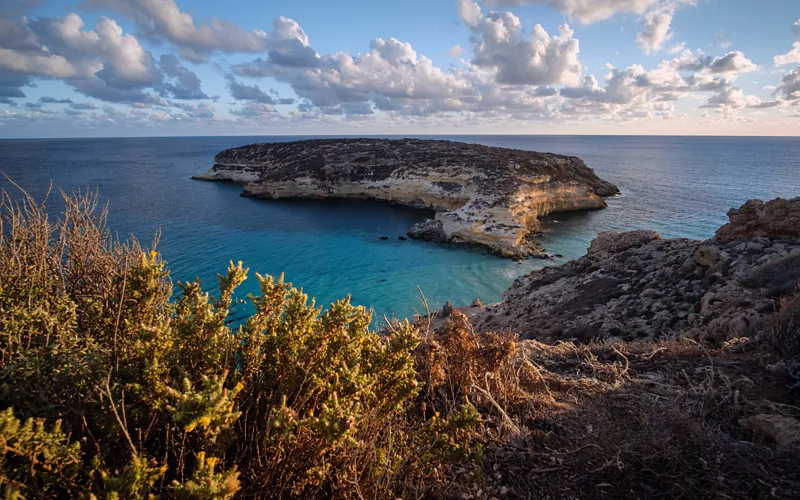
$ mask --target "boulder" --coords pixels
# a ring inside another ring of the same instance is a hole
[[[712,245],[702,245],[694,254],[693,259],[696,264],[703,267],[710,267],[720,260],[721,253],[720,249]]]
[[[407,232],[408,236],[414,239],[434,242],[439,243],[446,242],[448,239],[444,231],[442,222],[437,220],[428,219],[428,220],[416,224]]]
[[[759,414],[748,418],[739,420],[739,424],[763,438],[765,438],[774,443],[781,449],[789,449],[800,445],[800,421],[794,418],[773,414]]]
[[[760,237],[795,240],[800,238],[800,197],[789,199],[778,198],[765,203],[760,200],[750,200],[737,209],[732,209],[728,212],[729,222],[720,228],[716,233],[715,238],[722,241],[749,240]]]
[[[650,230],[634,230],[636,231],[624,232],[610,231],[599,233],[597,237],[592,241],[588,250],[588,254],[605,254],[618,252],[643,245],[657,239],[661,239],[661,237],[657,232]]]

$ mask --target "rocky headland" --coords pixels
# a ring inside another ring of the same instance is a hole
[[[684,337],[717,341],[755,335],[763,330],[766,318],[780,308],[780,298],[791,295],[800,283],[800,198],[768,201],[752,200],[728,213],[730,222],[719,229],[715,237],[704,241],[681,239],[663,239],[653,231],[642,230],[623,233],[609,232],[599,234],[583,257],[565,264],[538,270],[516,280],[499,303],[470,312],[476,327],[481,330],[512,330],[527,338],[550,342],[561,340],[623,339],[627,340]]]
[[[406,139],[324,139],[248,145],[223,151],[216,156],[214,165],[205,173],[192,177],[201,180],[230,182],[244,185],[244,196],[273,199],[290,198],[356,198],[386,201],[412,207],[432,209],[436,212],[435,218],[416,225],[407,234],[413,238],[444,243],[464,243],[484,246],[501,256],[517,258],[547,255],[531,236],[539,229],[539,217],[554,212],[606,208],[604,198],[618,193],[617,187],[601,179],[577,157],[534,152],[447,141]]]

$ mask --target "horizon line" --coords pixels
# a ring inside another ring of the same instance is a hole
[[[643,137],[708,138],[763,138],[800,139],[800,135],[710,135],[688,134],[556,134],[538,133],[534,134],[476,133],[471,134],[455,133],[441,133],[373,134],[299,134],[278,133],[274,134],[232,134],[210,135],[148,135],[100,136],[53,136],[31,137],[0,137],[0,141],[58,140],[118,139],[198,138],[235,137],[299,137],[322,138],[379,138],[388,137],[392,138],[399,137],[490,137],[494,136],[501,137],[624,137],[639,138]]]

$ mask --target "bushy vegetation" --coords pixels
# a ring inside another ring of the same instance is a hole
[[[520,343],[512,333],[477,333],[465,316],[454,310],[444,321],[431,315],[370,330],[371,312],[343,298],[324,310],[281,278],[255,275],[261,290],[243,305],[235,290],[251,273],[240,263],[230,265],[212,295],[195,282],[173,284],[158,251],[112,238],[106,226],[106,214],[93,195],[64,196],[63,214],[53,221],[45,207],[26,197],[18,204],[3,195],[0,222],[0,493],[5,498],[223,499],[236,497],[399,498],[443,497],[472,498],[640,498],[660,495],[672,498],[796,498],[800,488],[800,452],[775,451],[737,424],[740,418],[763,413],[800,417],[796,396],[775,373],[786,359],[797,359],[798,296],[786,298],[771,322],[775,349],[747,352],[759,343],[734,343],[716,348],[688,340],[548,346],[534,341]]]
[[[481,451],[475,438],[486,425],[476,404],[492,408],[491,393],[501,386],[490,378],[509,362],[508,344],[458,331],[458,352],[432,339],[424,342],[417,328],[407,321],[390,323],[379,333],[370,331],[371,312],[343,298],[324,310],[281,278],[257,275],[261,294],[248,296],[250,316],[232,327],[235,290],[250,274],[241,264],[230,264],[212,296],[198,282],[180,283],[176,298],[165,263],[156,251],[112,239],[95,196],[64,196],[64,214],[53,222],[44,206],[29,198],[15,205],[6,194],[3,203],[0,272],[0,440],[2,445],[0,487],[5,497],[95,496],[99,498],[149,498],[155,495],[180,498],[230,498],[237,494],[262,496],[415,497],[427,487],[426,478],[435,477],[456,460],[469,460]]]

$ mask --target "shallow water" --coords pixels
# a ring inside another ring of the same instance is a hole
[[[324,305],[349,293],[355,302],[375,307],[377,315],[404,317],[422,309],[418,297],[418,285],[433,308],[447,300],[464,305],[476,297],[495,302],[516,277],[547,263],[537,260],[515,263],[479,251],[398,239],[416,222],[428,216],[428,212],[374,202],[346,201],[266,201],[240,198],[241,187],[189,180],[191,175],[206,170],[219,150],[250,143],[301,139],[284,137],[137,138],[0,141],[0,170],[35,196],[43,197],[51,183],[67,192],[83,187],[97,190],[110,207],[110,227],[122,236],[132,234],[146,242],[160,228],[162,235],[159,248],[169,263],[174,279],[185,280],[199,276],[208,288],[216,285],[216,272],[224,272],[228,259],[241,260],[255,272],[284,275]],[[653,228],[668,237],[708,238],[726,219],[727,210],[749,199],[800,196],[800,138],[622,137],[562,136],[461,136],[440,138],[579,156],[603,178],[620,186],[622,195],[609,199],[609,209],[547,216],[543,243],[550,252],[564,255],[564,259],[580,257],[597,231]],[[244,285],[243,291],[256,291],[254,278]],[[0,187],[11,189],[10,183],[2,177]]]

